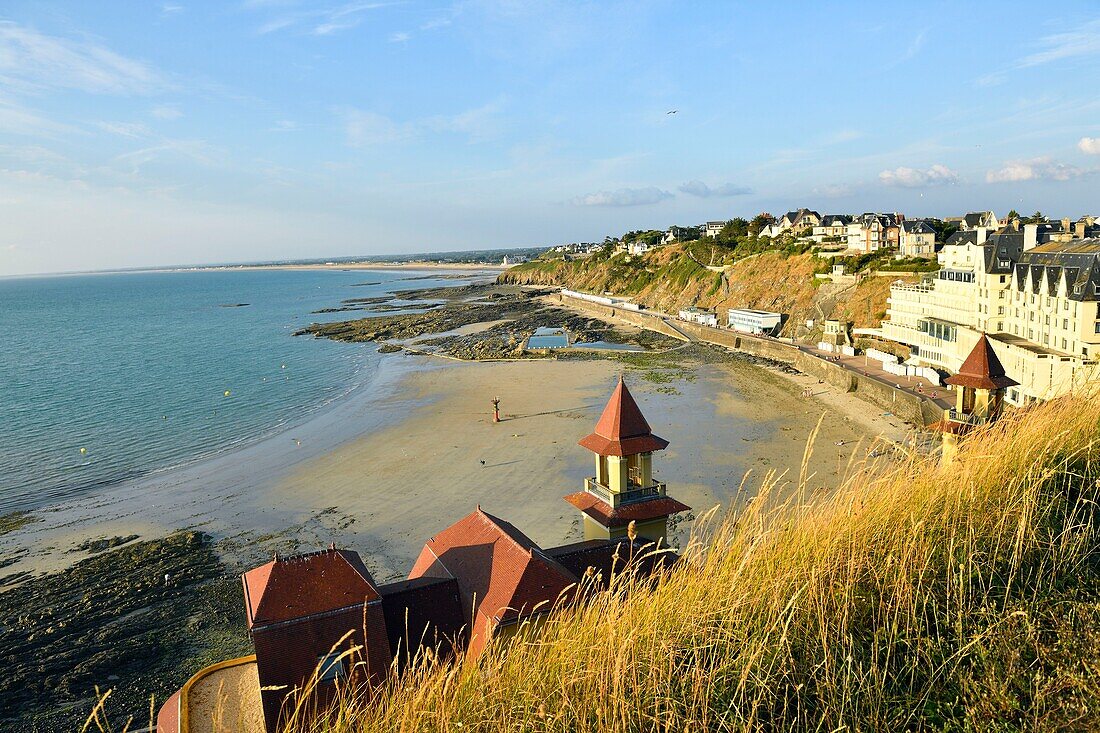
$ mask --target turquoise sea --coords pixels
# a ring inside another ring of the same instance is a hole
[[[370,383],[380,361],[374,347],[290,335],[309,322],[357,317],[358,313],[312,314],[314,310],[338,305],[341,299],[368,297],[415,288],[456,283],[452,280],[422,279],[407,271],[215,270],[0,279],[0,514],[50,505],[114,484],[237,448],[300,423],[350,390]]]

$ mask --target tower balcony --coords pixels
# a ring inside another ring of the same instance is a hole
[[[955,409],[945,410],[945,416],[949,421],[974,427],[981,426],[991,421],[987,417],[973,414],[963,413]]]
[[[628,491],[616,492],[607,486],[598,482],[594,476],[585,479],[585,491],[611,506],[613,509],[625,504],[639,502],[654,498],[666,496],[666,483],[654,481],[650,486],[645,487],[634,485],[629,486]]]

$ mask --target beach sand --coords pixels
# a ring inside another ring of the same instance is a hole
[[[594,458],[576,442],[592,430],[619,374],[623,374],[655,432],[672,443],[655,457],[655,473],[672,495],[693,507],[694,515],[733,500],[747,472],[746,494],[753,494],[767,471],[785,472],[796,482],[809,434],[824,414],[811,464],[813,488],[835,485],[854,452],[863,455],[875,435],[901,439],[907,426],[865,403],[806,377],[788,375],[741,363],[683,365],[667,384],[650,381],[655,372],[605,360],[541,360],[467,363],[392,356],[379,382],[300,428],[217,458],[129,483],[34,513],[38,521],[0,537],[0,555],[19,558],[5,573],[55,571],[88,555],[73,548],[88,539],[135,534],[149,540],[186,527],[211,533],[231,566],[248,567],[278,552],[310,551],[335,544],[360,551],[381,582],[404,576],[426,539],[480,506],[508,520],[545,547],[580,538],[579,515],[560,498],[582,488]],[[503,423],[491,423],[491,398],[500,397]],[[811,399],[800,396],[807,386],[815,392]]]
[[[354,522],[343,529],[346,544],[360,550],[372,571],[384,581],[404,576],[425,541],[478,506],[511,522],[544,547],[581,538],[578,514],[560,498],[583,487],[583,478],[591,473],[593,456],[576,442],[593,429],[623,367],[615,362],[594,360],[454,364],[409,376],[405,387],[422,402],[401,423],[351,442],[319,458],[303,463],[274,490],[276,504],[292,503],[318,512],[333,506]],[[787,472],[792,483],[797,480],[808,437],[824,414],[811,464],[813,487],[834,486],[860,442],[880,433],[898,439],[906,427],[882,418],[851,419],[870,410],[849,396],[827,393],[822,385],[817,398],[802,399],[800,382],[747,364],[707,364],[693,369],[694,377],[658,386],[627,368],[626,380],[655,433],[672,442],[668,450],[654,455],[655,474],[673,496],[692,506],[696,515],[733,499],[747,472],[752,471],[746,487],[750,494],[768,471]],[[502,423],[492,423],[490,399],[501,398]]]

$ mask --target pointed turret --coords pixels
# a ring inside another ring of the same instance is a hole
[[[947,462],[952,461],[956,453],[959,437],[978,425],[994,421],[1001,415],[1005,390],[1019,383],[1008,377],[987,336],[983,333],[970,353],[961,366],[958,373],[946,379],[945,383],[956,387],[956,407],[945,411],[939,427],[943,434],[942,461]]]
[[[593,432],[578,443],[595,454],[596,475],[585,480],[585,490],[566,496],[565,500],[581,511],[584,517],[585,539],[614,539],[627,535],[629,523],[634,522],[637,536],[656,542],[666,540],[668,516],[691,508],[666,495],[666,485],[652,478],[652,453],[667,447],[669,442],[655,435],[621,377]]]

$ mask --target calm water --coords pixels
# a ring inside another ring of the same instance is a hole
[[[380,358],[373,347],[291,336],[293,331],[312,321],[353,317],[357,314],[312,315],[313,310],[337,305],[342,298],[377,296],[395,290],[455,283],[451,281],[411,280],[408,272],[219,271],[215,272],[144,273],[0,280],[0,512],[33,508],[239,446],[304,420],[309,414],[359,385],[368,384]],[[381,282],[371,286],[351,287],[361,282]],[[246,302],[248,307],[221,307]]]

